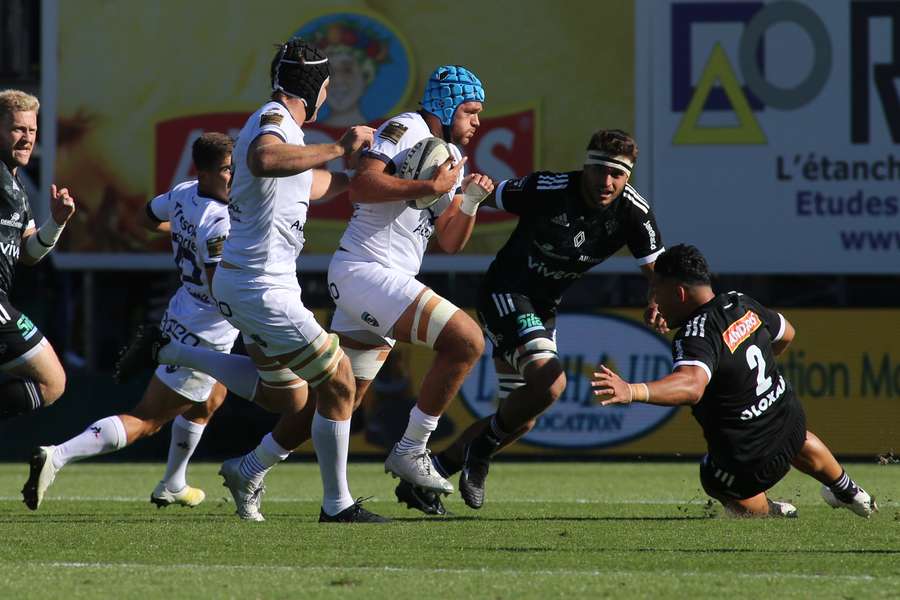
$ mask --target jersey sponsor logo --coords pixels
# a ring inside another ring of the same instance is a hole
[[[20,247],[18,243],[8,242],[0,242],[0,251],[4,255],[9,257],[15,260],[18,260],[20,255]]]
[[[783,394],[786,388],[786,383],[783,377],[779,376],[778,384],[774,390],[772,390],[748,408],[742,411],[740,418],[743,421],[751,420],[755,418],[759,417],[779,400]]]
[[[379,323],[376,318],[372,316],[369,312],[363,312],[361,315],[361,319],[366,323],[372,327],[379,328]]]
[[[574,246],[577,248],[581,246],[584,242],[586,238],[584,231],[580,231],[574,236],[573,240]]]
[[[741,318],[731,324],[722,334],[723,339],[732,354],[736,351],[736,349],[756,331],[762,324],[760,317],[754,312],[749,310]]]
[[[226,236],[223,235],[208,239],[206,243],[208,256],[210,258],[216,258],[221,256],[223,252]]]
[[[283,121],[284,117],[282,114],[276,111],[271,112],[267,112],[260,115],[259,127],[263,127],[269,125],[280,126]]]
[[[259,334],[250,334],[250,337],[255,343],[261,347],[265,348],[269,346],[268,345],[262,338]]]
[[[26,315],[22,314],[17,321],[17,328],[25,341],[30,340],[38,331],[34,324]]]
[[[408,129],[408,127],[396,121],[390,121],[379,133],[379,137],[397,144]]]
[[[650,249],[655,251],[657,248],[657,235],[650,221],[648,220],[643,223],[644,227],[647,231],[649,237]]]
[[[535,427],[520,441],[531,446],[566,448],[596,448],[617,446],[648,435],[663,424],[678,411],[678,407],[663,407],[642,403],[613,408],[600,406],[592,395],[590,379],[598,364],[606,364],[630,381],[646,381],[660,378],[671,372],[672,363],[668,342],[648,329],[639,321],[604,315],[561,314],[556,319],[559,359],[566,373],[567,385],[561,397],[539,418]],[[478,418],[494,414],[499,386],[492,356],[493,350],[489,344],[484,354],[463,384],[460,394],[467,409]]]
[[[0,224],[6,226],[15,228],[21,230],[25,226],[20,221],[11,219],[0,219]],[[12,216],[18,216],[16,213]]]
[[[549,279],[559,280],[566,279],[580,279],[583,274],[575,272],[571,272],[563,270],[554,270],[541,261],[529,256],[528,259],[528,265],[529,269],[535,271],[540,275]]]

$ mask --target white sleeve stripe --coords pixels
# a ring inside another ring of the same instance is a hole
[[[711,371],[708,365],[701,361],[697,360],[682,360],[674,363],[673,367],[673,371],[681,366],[694,366],[701,367],[707,376],[708,382],[711,381]]]
[[[637,264],[640,265],[644,265],[649,264],[655,262],[659,255],[666,251],[664,247],[659,250],[647,256],[640,258],[636,258]]]
[[[645,214],[649,214],[649,209],[638,201],[632,196],[626,193],[625,196],[630,202]]]
[[[497,187],[495,193],[495,202],[498,209],[502,210],[506,210],[503,205],[502,198],[502,193],[505,186],[508,180],[503,180]]]
[[[778,333],[773,340],[775,342],[779,341],[784,335],[786,327],[786,321],[782,314],[778,312],[779,320],[780,324]]]
[[[649,210],[650,206],[648,202],[642,197],[632,188],[626,185],[626,187],[624,191],[624,195],[633,201],[637,202],[645,207]]]

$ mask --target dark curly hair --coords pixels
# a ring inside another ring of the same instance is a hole
[[[197,170],[202,170],[206,171],[214,169],[218,166],[223,159],[231,153],[233,149],[234,141],[231,137],[225,134],[217,132],[206,132],[196,139],[192,146],[192,159]]]
[[[669,248],[656,259],[654,268],[655,273],[662,278],[672,279],[689,286],[702,285],[711,285],[711,275],[707,261],[701,253],[694,245],[679,244]]]
[[[635,162],[638,156],[638,148],[636,143],[632,137],[623,130],[615,129],[602,129],[594,133],[591,137],[586,150],[596,150],[612,156],[626,156],[630,158],[632,162]]]

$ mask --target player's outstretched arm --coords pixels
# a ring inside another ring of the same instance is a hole
[[[64,227],[75,212],[75,201],[67,188],[58,189],[56,185],[52,185],[50,201],[51,216],[39,229],[31,228],[23,232],[22,245],[24,251],[20,256],[20,261],[24,264],[30,266],[37,264],[53,249]]]
[[[171,225],[169,221],[160,221],[152,219],[149,214],[145,211],[138,216],[138,224],[144,229],[151,232],[167,234],[171,233]]]
[[[396,177],[390,172],[391,166],[376,158],[364,157],[360,161],[355,175],[350,183],[351,201],[355,203],[379,203],[406,200],[413,200],[424,197],[447,193],[452,191],[457,182],[458,176],[466,161],[466,157],[454,165],[450,158],[436,170],[434,177],[430,180],[409,180]]]
[[[328,200],[345,192],[349,189],[349,176],[343,172],[335,172],[322,169],[313,169],[313,180],[310,195],[310,201],[324,200]]]
[[[479,174],[472,174],[463,179],[463,194],[455,196],[451,206],[440,215],[435,225],[439,245],[444,252],[451,254],[458,252],[463,248],[470,238],[476,221],[475,217],[479,205],[485,198],[493,192],[494,185],[489,177]]]
[[[304,146],[286,143],[274,134],[262,134],[252,142],[248,151],[246,160],[249,171],[256,177],[287,177],[299,174],[313,168],[322,166],[329,161],[344,156],[349,157],[361,148],[371,145],[374,129],[366,126],[355,126],[348,129],[336,143]]]
[[[705,388],[708,383],[706,372],[700,367],[692,366],[680,366],[670,375],[655,381],[631,384],[625,381],[604,365],[600,365],[600,370],[595,372],[591,382],[594,396],[598,398],[602,406],[613,404],[627,404],[633,402],[645,402],[656,405],[667,406],[694,405],[702,398]]]

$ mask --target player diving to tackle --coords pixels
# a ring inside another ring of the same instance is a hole
[[[709,450],[700,463],[700,479],[705,491],[723,505],[729,514],[743,516],[797,516],[796,508],[789,503],[771,501],[766,494],[793,466],[822,483],[821,495],[832,508],[846,508],[865,518],[877,510],[875,500],[849,477],[823,442],[807,428],[803,407],[777,366],[775,358],[787,348],[796,334],[792,325],[781,315],[740,292],[714,293],[709,268],[703,256],[694,246],[676,245],[657,258],[653,282],[658,309],[669,325],[680,328],[673,339],[674,372],[660,380],[629,384],[603,365],[591,384],[602,405],[644,402],[664,406],[688,405],[703,430]]]
[[[480,174],[463,175],[465,161],[459,148],[468,145],[478,129],[485,96],[481,81],[463,66],[446,65],[436,68],[427,81],[420,111],[403,113],[387,120],[375,133],[373,145],[364,153],[350,186],[354,212],[328,271],[329,289],[337,307],[330,327],[339,334],[344,351],[350,356],[356,384],[357,407],[397,340],[434,349],[434,362],[424,377],[416,404],[412,409],[404,435],[392,448],[384,468],[405,482],[400,485],[400,500],[415,487],[439,493],[451,493],[454,486],[433,469],[426,445],[439,420],[482,353],[484,341],[476,323],[467,314],[416,279],[430,238],[435,233],[441,250],[455,254],[468,242],[475,223],[477,208],[494,188],[490,178]],[[433,136],[447,141],[451,155],[430,180],[408,180],[396,175],[413,146]],[[438,201],[421,211],[409,201],[440,194]]]
[[[193,143],[192,156],[198,180],[180,184],[149,201],[143,223],[146,229],[171,234],[173,256],[181,277],[181,285],[171,298],[160,325],[162,331],[185,345],[203,347],[219,353],[229,353],[239,332],[220,314],[209,287],[213,272],[221,259],[223,246],[229,230],[227,203],[231,179],[231,156],[233,141],[222,133],[205,133]],[[186,485],[187,463],[199,442],[206,424],[225,399],[226,389],[207,374],[185,367],[160,365],[155,371],[140,402],[128,413],[105,417],[89,425],[84,432],[58,445],[41,446],[32,453],[29,477],[22,491],[25,505],[36,511],[60,469],[70,462],[117,451],[155,433],[169,421],[173,421],[170,445],[165,475],[151,494],[150,500],[159,507],[175,504],[194,507],[206,498],[203,490]]]
[[[340,348],[337,336],[325,332],[302,302],[295,264],[304,243],[303,233],[309,202],[342,193],[347,190],[348,176],[321,169],[329,161],[343,156],[356,160],[360,149],[371,143],[373,129],[363,126],[349,128],[337,143],[305,146],[302,125],[313,121],[326,98],[330,72],[327,56],[297,37],[280,46],[271,64],[272,99],[251,115],[240,134],[234,150],[235,171],[229,208],[232,228],[211,288],[225,318],[239,329],[250,357],[228,356],[174,342],[154,328],[141,333],[119,362],[119,375],[125,378],[148,362],[187,365],[212,375],[233,392],[281,415],[276,427],[247,455],[226,461],[220,471],[236,502],[238,515],[245,520],[263,521],[260,508],[264,475],[311,435],[325,489],[320,522],[385,522],[383,518],[364,509],[350,494],[345,474],[354,396],[354,383],[349,360]],[[316,402],[307,402],[308,387],[316,389]]]
[[[537,418],[561,396],[567,382],[557,351],[555,316],[565,290],[583,274],[627,245],[641,270],[649,277],[663,244],[651,206],[628,182],[639,151],[633,139],[620,130],[601,130],[591,135],[582,170],[560,173],[543,171],[501,182],[486,203],[519,216],[517,227],[496,257],[482,281],[477,300],[477,312],[483,328],[493,345],[493,357],[498,379],[498,407],[496,413],[472,424],[453,444],[432,459],[435,469],[446,478],[460,470],[459,490],[468,507],[479,508],[484,504],[486,479],[492,455],[533,429]],[[423,489],[416,492],[406,505],[435,515],[445,512],[439,498]],[[646,315],[647,323],[665,329],[651,300]]]

